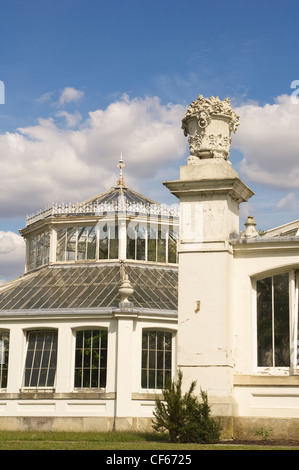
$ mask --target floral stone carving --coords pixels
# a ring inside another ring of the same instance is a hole
[[[226,160],[229,156],[229,149],[231,141],[231,133],[236,131],[239,124],[239,117],[231,108],[229,98],[225,98],[222,102],[218,97],[211,96],[210,99],[206,99],[200,94],[196,101],[192,102],[182,120],[182,126],[185,136],[189,135],[188,139],[190,151],[190,156],[187,163],[192,164],[196,163],[197,158],[222,158]]]

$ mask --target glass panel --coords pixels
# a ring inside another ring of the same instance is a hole
[[[66,234],[67,230],[66,228],[62,228],[57,230],[57,239],[56,256],[56,260],[59,261],[65,261],[66,243]]]
[[[28,240],[29,248],[28,266],[29,270],[34,269],[36,264],[36,239],[34,238]]]
[[[165,381],[168,376],[171,376],[171,342],[172,334],[167,332],[159,331],[144,331],[142,335],[142,359],[141,382],[142,388],[161,388],[165,387],[166,383]]]
[[[258,366],[266,366],[270,367],[273,366],[273,357],[272,334],[272,278],[270,277],[257,281],[257,326]]]
[[[267,278],[257,282],[257,318],[258,340],[258,366],[271,367],[288,367],[290,363],[290,348],[289,325],[289,274],[282,274],[276,276]]]
[[[68,261],[74,261],[76,257],[76,228],[69,228],[67,229],[66,240],[66,249],[65,260]]]
[[[170,228],[169,232],[168,247],[168,262],[171,263],[177,263],[177,245],[178,233],[172,229]]]
[[[87,253],[87,259],[88,259],[92,260],[96,258],[96,234],[95,227],[90,227],[89,230],[88,238]]]
[[[39,332],[28,332],[28,345],[25,365],[24,382],[24,387],[52,387],[54,383],[56,369],[57,345],[57,331],[48,332],[50,331],[41,331]]]
[[[148,228],[148,261],[157,261],[157,241],[158,233],[157,229],[153,228]]]
[[[163,386],[163,370],[158,370],[157,373],[157,388],[161,388],[162,390]]]
[[[106,387],[107,357],[107,331],[103,330],[84,330],[76,332],[75,374],[74,386],[78,388],[84,387],[85,388],[91,388]]]
[[[7,332],[0,332],[0,388],[2,389],[7,387],[7,378],[8,369],[9,347],[9,333]]]
[[[83,260],[87,259],[87,249],[88,231],[88,227],[79,227],[78,230],[78,235],[77,254],[77,260]]]
[[[148,388],[147,379],[147,370],[142,369],[141,382],[142,389],[143,388]]]
[[[106,224],[100,225],[99,236],[99,259],[118,259],[118,249],[119,245],[118,236],[118,225]]]
[[[145,227],[140,224],[139,223],[137,230],[136,249],[136,259],[141,260],[145,260],[145,247],[146,231]]]
[[[137,233],[136,226],[134,223],[130,222],[127,226],[127,256],[126,254],[127,259],[131,259],[135,260],[137,255],[136,250],[136,245]]]
[[[275,355],[275,367],[288,367],[290,363],[290,350],[289,327],[289,278],[288,274],[282,274],[273,277],[274,291],[274,333]]]
[[[158,242],[157,257],[157,261],[160,262],[165,262],[166,260],[166,244],[167,232],[163,229],[158,231]]]
[[[100,240],[99,245],[99,259],[108,259],[108,238],[102,240]]]
[[[119,245],[118,236],[118,225],[114,226],[116,227],[110,226],[109,228],[110,244],[109,259],[118,259],[118,249]]]
[[[50,231],[46,231],[39,234],[32,238],[28,241],[29,245],[29,249],[28,266],[29,269],[34,269],[40,266],[47,264],[49,261],[50,236]]]

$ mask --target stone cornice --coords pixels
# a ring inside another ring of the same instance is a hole
[[[245,202],[254,194],[247,185],[238,178],[207,179],[195,180],[178,180],[163,183],[171,192],[173,194],[180,199],[183,198],[191,198],[194,196],[206,195],[229,196],[238,203]]]

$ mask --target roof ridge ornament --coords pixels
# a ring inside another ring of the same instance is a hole
[[[121,157],[117,166],[118,166],[120,170],[119,175],[118,181],[117,182],[117,186],[121,187],[125,187],[125,182],[123,176],[123,169],[125,165],[123,161],[122,151],[121,153]]]

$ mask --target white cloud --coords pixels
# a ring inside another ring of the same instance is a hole
[[[152,97],[131,99],[126,95],[103,110],[99,109],[90,113],[85,121],[77,114],[72,115],[63,111],[59,115],[67,120],[68,125],[80,125],[76,129],[61,127],[59,118],[40,119],[36,125],[19,129],[15,132],[0,133],[0,162],[1,170],[0,215],[23,216],[54,202],[76,202],[84,200],[114,185],[118,175],[117,164],[122,151],[125,162],[125,179],[128,185],[142,191],[142,181],[152,179],[158,171],[172,162],[177,161],[186,153],[187,141],[181,129],[181,119],[185,112],[185,107],[180,105],[162,105],[158,98]]]
[[[274,104],[270,105],[260,106],[257,104],[249,104],[241,106],[235,110],[240,114],[240,125],[237,132],[233,137],[232,143],[232,147],[236,148],[242,152],[244,157],[240,165],[240,170],[242,177],[251,181],[276,188],[296,188],[299,184],[299,105],[292,102],[291,96],[282,95],[277,97]]]
[[[52,92],[47,92],[45,93],[35,101],[37,101],[37,103],[41,104],[51,101],[54,94],[53,90]]]
[[[294,192],[288,194],[284,197],[277,203],[276,207],[278,210],[297,211],[299,210],[299,201],[296,196]]]
[[[72,128],[76,127],[82,119],[82,117],[80,113],[78,112],[73,113],[69,113],[65,111],[61,111],[55,114],[58,117],[64,117],[66,121],[67,127]]]
[[[82,99],[85,93],[72,87],[66,87],[61,93],[59,100],[59,104],[62,105],[63,105],[67,103],[74,102],[78,101]]]
[[[24,270],[25,260],[25,243],[22,237],[13,232],[7,231],[0,231],[0,285],[6,281],[13,278],[17,277],[23,274]]]

